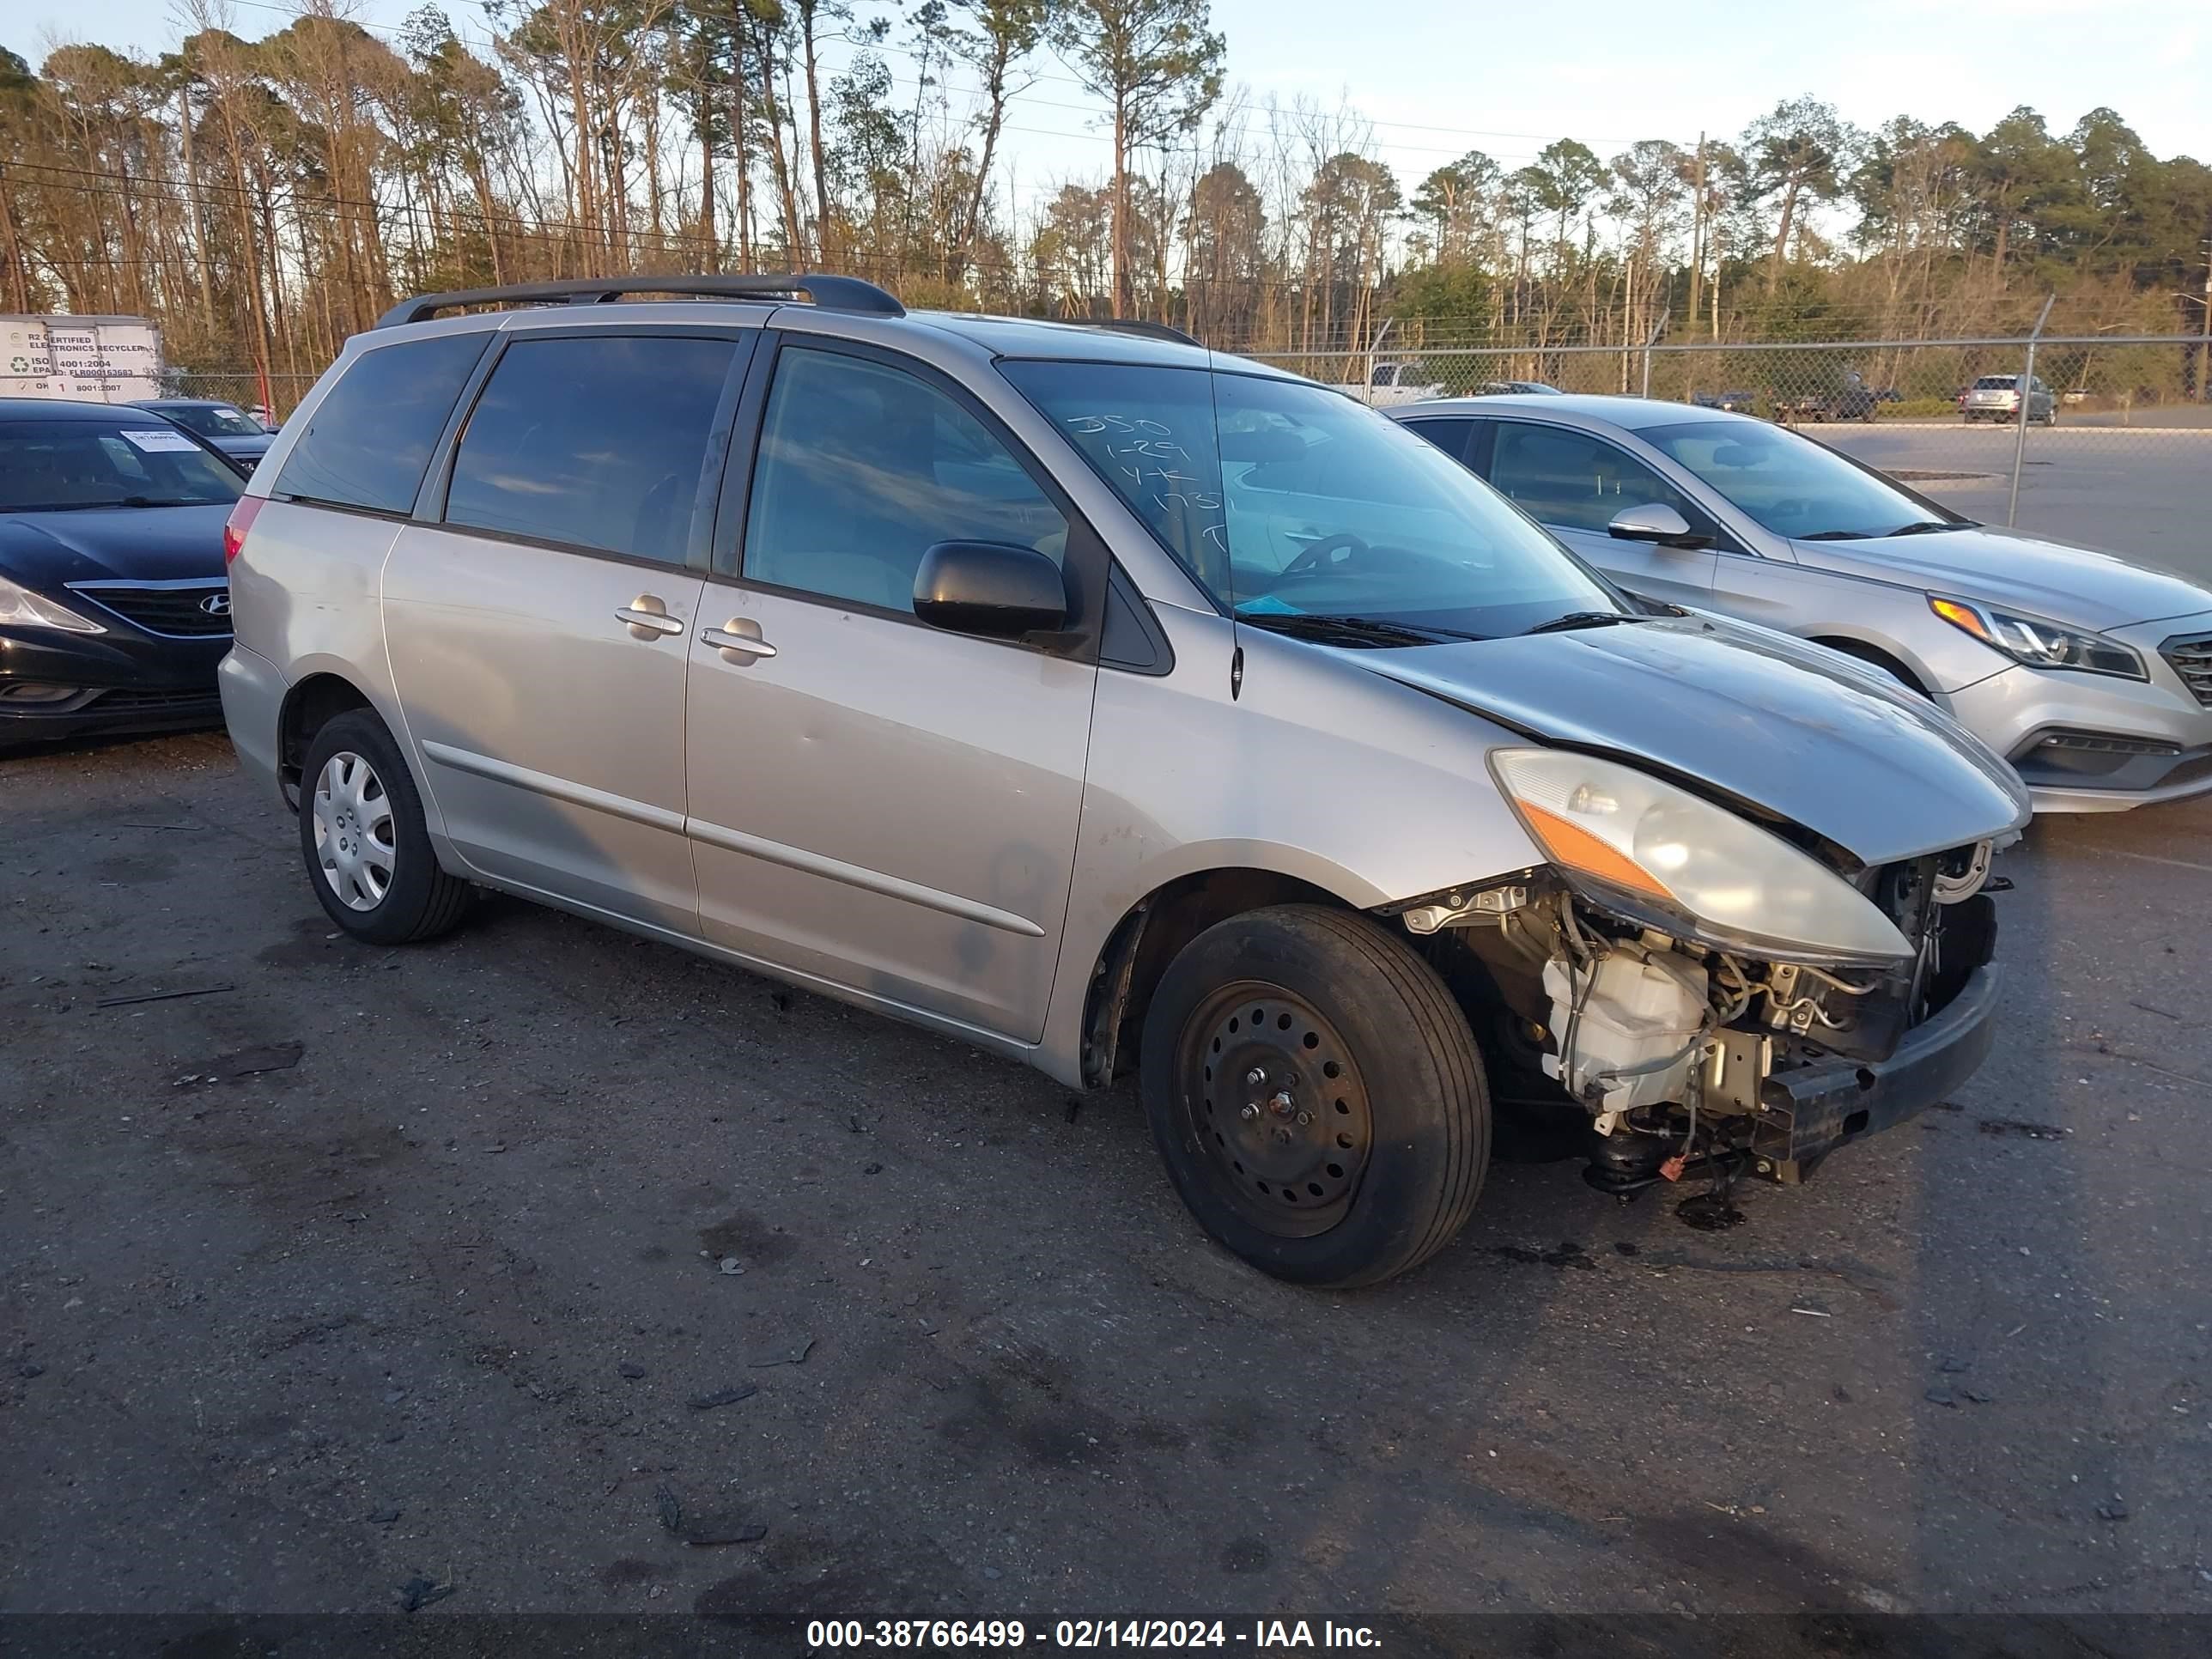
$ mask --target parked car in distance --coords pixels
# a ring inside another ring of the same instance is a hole
[[[1575,550],[1632,591],[1814,639],[1876,665],[1942,707],[2008,759],[2044,811],[2114,811],[2212,791],[2212,589],[2115,557],[1980,526],[1811,439],[1744,417],[1626,398],[1498,402],[1466,399],[1410,407],[1393,414],[1468,464]]]
[[[1408,362],[1386,362],[1376,363],[1369,371],[1365,380],[1344,382],[1334,387],[1375,408],[1443,395],[1446,388],[1429,377],[1419,364]]]
[[[1695,392],[1690,400],[1694,406],[1747,414],[1756,412],[1757,395],[1747,390],[1733,390],[1716,392]]]
[[[1796,1181],[1840,1145],[1913,1115],[1968,1075],[1997,1036],[1989,854],[2027,820],[2027,799],[2004,765],[1931,706],[1830,652],[1711,618],[1651,616],[1427,443],[1329,388],[1180,342],[1096,326],[922,313],[851,277],[651,277],[546,283],[406,301],[346,349],[287,425],[231,521],[239,637],[222,671],[228,724],[242,761],[295,815],[306,879],[338,929],[389,946],[452,927],[477,884],[507,890],[921,1024],[1091,1087],[1131,1072],[1171,1182],[1211,1236],[1262,1271],[1306,1284],[1371,1283],[1422,1261],[1461,1227],[1482,1187],[1495,1100],[1571,1124],[1616,1187],[1740,1169]]]
[[[212,399],[164,398],[141,401],[133,406],[158,413],[203,438],[249,473],[273,441],[273,433],[261,422],[228,402]]]
[[[1474,395],[1484,396],[1514,395],[1562,395],[1558,388],[1543,382],[1529,380],[1492,380],[1480,386]]]
[[[243,485],[235,467],[198,438],[136,407],[38,399],[0,399],[0,750],[91,732],[164,730],[211,724],[220,718],[216,668],[231,642],[223,527]]]
[[[1872,422],[1886,396],[1881,392],[1855,384],[1826,390],[1774,396],[1771,403],[1776,418],[1786,423],[1853,421]]]
[[[2017,422],[2021,411],[2020,376],[2014,374],[1992,374],[1980,377],[1961,392],[1960,402],[1960,415],[1967,424],[1986,420],[2007,424]],[[2040,376],[2033,378],[2029,386],[2027,419],[2033,423],[2054,427],[2057,422],[2057,398]]]

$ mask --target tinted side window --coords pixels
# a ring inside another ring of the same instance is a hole
[[[446,523],[590,548],[678,565],[685,561],[696,501],[715,414],[738,343],[729,338],[593,335],[514,341],[495,367],[458,445],[445,514]]]
[[[1471,418],[1425,418],[1404,422],[1407,428],[1436,446],[1455,459],[1464,461],[1467,458],[1468,441],[1475,423]]]
[[[745,537],[744,574],[750,580],[899,611],[910,611],[915,577],[925,550],[939,540],[963,539],[1019,544],[1064,557],[1067,523],[1005,446],[951,398],[905,371],[841,354],[786,347],[780,356],[762,429]]]
[[[1609,442],[1578,432],[1528,423],[1500,422],[1489,476],[1492,485],[1541,522],[1567,528],[1603,532],[1614,516],[1626,507],[1654,503],[1673,506],[1695,523],[1704,517],[1677,491],[1643,464]]]
[[[395,514],[410,513],[431,453],[465,383],[491,336],[489,331],[471,331],[404,342],[369,350],[357,359],[319,405],[287,459],[274,486],[277,495]]]

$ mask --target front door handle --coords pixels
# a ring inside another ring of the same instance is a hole
[[[682,620],[669,615],[664,600],[652,593],[641,593],[629,606],[619,608],[613,614],[627,625],[631,636],[642,641],[683,633],[685,624]]]
[[[720,651],[726,660],[740,665],[756,659],[775,657],[777,648],[760,636],[757,623],[743,617],[732,617],[722,628],[708,628],[702,631],[701,640]]]

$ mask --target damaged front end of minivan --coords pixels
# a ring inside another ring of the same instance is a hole
[[[1901,1122],[1940,1100],[1978,1068],[1993,1042],[1997,981],[1990,861],[2001,836],[1871,865],[1794,823],[1765,824],[1622,762],[1553,748],[1496,750],[1490,768],[1548,864],[1389,907],[1474,1017],[1499,1106],[1553,1149],[1587,1150],[1591,1184],[1622,1194],[1663,1181],[1744,1174],[1796,1184],[1838,1147]]]

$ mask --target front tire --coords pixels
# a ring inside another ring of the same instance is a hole
[[[1445,1245],[1463,1226],[1480,1194],[1489,1157],[1492,1119],[1483,1066],[1468,1023],[1435,971],[1407,945],[1361,916],[1316,906],[1279,906],[1231,918],[1198,935],[1171,963],[1152,997],[1142,1038],[1141,1091],[1157,1146],[1179,1194],[1208,1235],[1250,1264],[1279,1279],[1316,1287],[1376,1284],[1415,1267]]]
[[[299,823],[301,848],[311,885],[327,915],[341,929],[366,942],[389,945],[427,940],[451,929],[465,912],[472,890],[469,884],[442,871],[430,844],[419,793],[395,742],[380,720],[368,709],[352,709],[333,717],[316,732],[307,748],[300,788]]]

